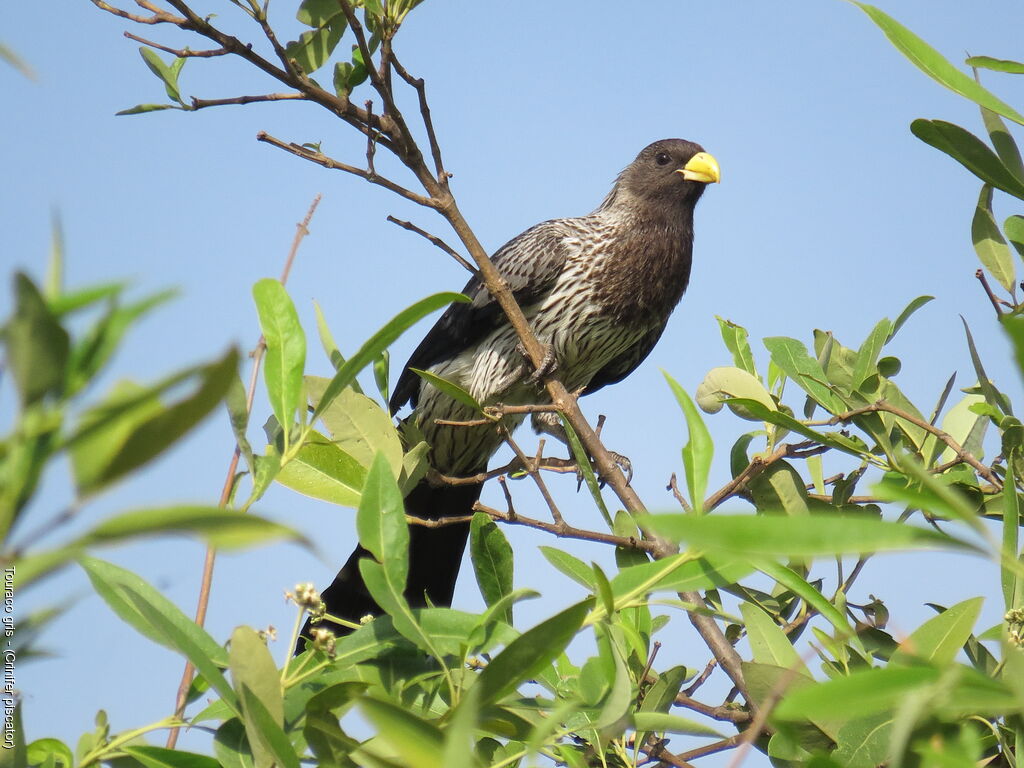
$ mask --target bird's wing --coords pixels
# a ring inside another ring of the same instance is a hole
[[[643,362],[657,343],[667,324],[663,323],[650,330],[625,352],[612,360],[597,372],[587,385],[584,394],[591,394],[605,386],[619,382],[626,377]]]
[[[508,322],[503,312],[476,274],[465,286],[462,292],[472,300],[468,303],[456,303],[449,306],[412,354],[397,382],[390,401],[392,414],[409,401],[415,406],[420,380],[409,368],[425,369],[456,356]],[[501,247],[492,257],[494,265],[508,283],[519,306],[525,310],[542,300],[553,285],[563,268],[570,250],[569,238],[571,233],[563,220],[552,220],[535,225]]]

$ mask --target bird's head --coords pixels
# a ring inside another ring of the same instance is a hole
[[[696,143],[680,139],[665,139],[653,143],[642,150],[631,164],[625,168],[619,176],[610,198],[616,198],[616,202],[639,201],[650,202],[662,205],[693,205],[702,194],[707,184],[720,181],[720,170],[716,159]]]

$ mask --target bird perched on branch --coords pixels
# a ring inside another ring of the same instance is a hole
[[[619,175],[607,197],[593,213],[581,217],[550,220],[530,228],[500,248],[491,260],[507,282],[539,341],[549,350],[547,371],[534,371],[524,356],[517,335],[477,275],[462,290],[473,301],[451,305],[412,354],[395,387],[390,404],[393,413],[409,402],[414,408],[412,415],[431,447],[430,466],[442,476],[464,476],[483,472],[504,438],[496,427],[437,425],[436,420],[469,421],[479,414],[417,376],[411,369],[427,370],[465,389],[481,404],[520,404],[544,402],[546,395],[537,373],[554,375],[571,391],[582,389],[586,395],[625,378],[646,358],[662,334],[669,317],[687,287],[691,268],[694,208],[708,183],[720,181],[719,163],[694,142],[668,138],[647,146]],[[450,605],[469,529],[468,522],[438,527],[410,526],[409,574],[405,595],[411,606]],[[429,519],[469,515],[481,492],[481,485],[436,485],[426,478],[405,498],[406,514]],[[328,613],[356,622],[366,615],[381,612],[362,581],[358,562],[371,554],[359,546],[322,596]],[[559,436],[562,429],[555,413],[533,414],[534,429]],[[524,419],[506,416],[504,422],[510,431]]]

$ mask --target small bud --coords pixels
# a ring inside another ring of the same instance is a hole
[[[277,633],[276,629],[273,625],[269,625],[266,630],[257,630],[257,633],[264,643],[266,643],[277,640]]]
[[[336,649],[336,638],[333,632],[326,628],[316,628],[311,631],[314,647],[325,652],[329,656],[333,657]]]
[[[317,591],[312,583],[302,583],[295,585],[295,592],[285,592],[286,598],[294,602],[300,607],[313,613],[323,609],[323,603],[318,591]]]

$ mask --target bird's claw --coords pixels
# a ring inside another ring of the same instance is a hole
[[[556,356],[553,345],[549,344],[543,345],[544,353],[543,357],[539,366],[537,366],[527,379],[527,383],[532,386],[537,386],[541,384],[557,370],[558,366],[557,356]],[[517,346],[517,350],[524,358],[528,363],[532,363],[531,359],[526,349],[521,342]]]
[[[612,451],[607,451],[610,457],[626,477],[626,486],[630,485],[632,480],[633,474],[632,464],[628,457]],[[585,476],[581,469],[578,466],[576,471],[577,481],[577,492],[581,489]],[[596,471],[596,466],[594,469],[598,482],[599,488],[603,488],[607,482],[607,478]]]

